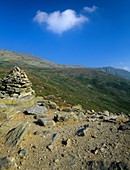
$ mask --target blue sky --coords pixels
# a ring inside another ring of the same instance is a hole
[[[90,67],[94,67],[111,66],[125,69],[130,70],[130,4],[130,0],[46,0],[29,0],[31,1],[23,0],[20,1],[16,0],[0,0],[0,49],[4,49],[32,54],[43,58],[56,63],[63,64],[76,65],[80,65]]]

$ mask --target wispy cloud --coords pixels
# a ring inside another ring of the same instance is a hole
[[[129,61],[122,61],[119,63],[120,67],[119,65],[120,68],[130,72],[130,67],[129,63],[128,65]]]
[[[85,9],[83,10],[89,13],[92,13],[96,11],[97,9],[98,8],[94,5],[91,7],[86,7],[82,8]]]
[[[126,66],[124,66],[123,69],[130,72],[130,68]]]
[[[85,23],[88,22],[89,22],[89,18],[86,16],[81,14],[77,14],[76,11],[75,11],[71,9],[68,9],[62,12],[58,11],[55,11],[51,13],[43,12],[39,10],[37,12],[34,18],[33,17],[33,21],[43,26],[44,24],[46,28],[46,29],[58,34],[62,34],[62,33],[72,29],[78,26],[80,26]]]

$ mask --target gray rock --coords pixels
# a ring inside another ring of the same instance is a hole
[[[9,105],[8,107],[6,104],[2,103],[0,103],[0,119],[4,119],[8,120],[15,115],[19,113],[19,109],[18,111],[15,107]]]
[[[91,110],[86,110],[86,113],[91,115],[92,114]]]
[[[59,139],[60,139],[61,135],[62,134],[57,133],[55,134],[53,134],[52,137],[52,141],[53,143]]]
[[[81,119],[86,119],[86,117],[84,113],[83,112],[79,112],[77,115],[78,119],[83,120]]]
[[[76,133],[77,136],[85,136],[89,128],[89,124],[85,125],[83,126],[85,127],[80,128]]]
[[[55,145],[51,144],[47,146],[48,150],[53,151],[54,150],[54,146]]]
[[[59,108],[55,102],[48,100],[43,100],[42,98],[38,97],[37,100],[39,104],[39,105],[44,106],[47,108],[54,109],[58,109]]]
[[[58,109],[59,108],[55,102],[49,101],[49,108],[52,109]]]
[[[21,159],[22,158],[23,158],[27,156],[28,152],[28,150],[26,149],[21,149],[21,151],[20,149],[18,153]]]
[[[89,170],[108,170],[108,166],[105,165],[103,161],[88,161],[87,164],[86,169]]]
[[[16,166],[15,159],[12,157],[7,156],[7,157],[0,158],[0,170],[3,170],[12,168],[16,168]]]
[[[55,122],[50,118],[39,118],[38,120],[38,124],[42,126],[51,126],[55,125]]]
[[[3,112],[7,111],[8,108],[7,105],[3,104],[5,103],[0,103],[0,113]]]
[[[62,111],[65,112],[71,112],[72,110],[72,108],[70,107],[69,107],[62,108]]]
[[[109,168],[107,169],[110,170],[129,170],[127,166],[124,162],[112,162]]]
[[[76,105],[72,106],[72,112],[76,112],[81,111],[83,110],[81,105],[77,104],[79,105]]]
[[[119,126],[118,130],[122,130],[122,131],[126,130],[130,130],[130,121],[128,121],[123,125]]]
[[[88,170],[129,170],[127,165],[123,162],[113,162],[110,164],[108,164],[104,161],[99,161],[91,160],[93,161],[89,161],[86,163],[86,167],[84,167]]]
[[[66,146],[67,147],[71,147],[72,141],[71,143],[71,139],[66,139],[68,140],[62,140],[62,144]]]
[[[35,106],[34,106],[26,110],[27,115],[28,114],[35,115],[43,115],[47,112],[47,108],[43,106],[39,106],[37,105]]]
[[[62,134],[56,133],[52,135],[52,142],[46,147],[51,151],[52,151],[56,148],[57,148],[56,142],[60,139],[61,135]]]
[[[59,114],[58,114],[54,116],[54,121],[58,122],[62,122],[67,121],[70,119],[74,120],[78,120],[78,118],[74,112],[69,113]]]
[[[110,115],[109,111],[103,111],[103,115],[105,116],[109,116]]]
[[[15,146],[19,145],[20,143],[23,139],[28,129],[30,124],[27,122],[25,123],[23,123],[15,128],[12,129],[7,133],[6,138],[6,145],[14,147]]]

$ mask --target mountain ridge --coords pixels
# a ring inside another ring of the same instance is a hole
[[[80,67],[57,67],[49,62],[44,62],[45,67],[41,66],[38,62],[33,62],[29,60],[26,60],[26,55],[22,56],[12,52],[8,51],[2,51],[2,54],[0,51],[0,79],[2,79],[15,65],[26,71],[29,78],[32,82],[37,95],[40,96],[45,96],[54,95],[57,102],[62,102],[74,104],[80,104],[86,109],[104,110],[108,110],[114,112],[122,112],[129,113],[130,109],[130,82],[129,80],[118,77],[112,75],[97,69],[92,68]],[[50,64],[48,68],[48,63]],[[56,98],[60,98],[60,100]]]
[[[126,70],[118,68],[113,68],[115,67],[107,66],[109,67],[105,67],[97,68],[100,70],[113,75],[116,76],[124,78],[130,80],[130,72]]]

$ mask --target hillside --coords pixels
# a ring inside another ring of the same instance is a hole
[[[113,75],[116,76],[124,78],[130,80],[130,72],[127,71],[122,69],[119,69],[111,67],[104,67],[100,68],[97,68],[100,70]]]
[[[52,98],[57,102],[62,103],[80,104],[86,109],[93,109],[97,111],[102,110],[108,110],[112,112],[122,112],[129,113],[130,109],[130,81],[114,76],[102,71],[94,69],[78,67],[67,67],[62,65],[58,65],[36,57],[29,55],[19,53],[15,53],[8,51],[0,50],[0,79],[2,79],[15,65],[20,67],[20,68],[25,70],[30,80],[32,81],[34,90],[35,90],[37,95],[44,96],[48,96],[48,95]]]

